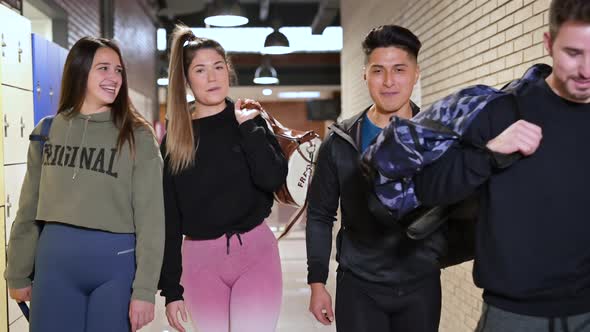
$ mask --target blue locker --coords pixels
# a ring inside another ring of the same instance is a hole
[[[62,73],[65,60],[68,51],[54,43],[49,41],[38,35],[32,33],[33,57],[34,100],[34,124],[37,125],[40,120],[45,116],[55,114],[59,105]]]
[[[59,58],[60,49],[59,45],[49,42],[48,45],[48,58],[47,58],[49,67],[48,84],[49,92],[48,90],[49,98],[49,102],[50,108],[48,109],[49,113],[45,115],[56,114],[58,105],[60,89],[60,72],[63,70],[60,66],[60,56]]]
[[[68,50],[60,47],[59,67],[60,68],[62,68],[59,71],[59,78],[60,96],[61,94],[61,83],[63,76],[63,69],[65,66],[65,62],[68,54]],[[58,101],[58,107],[59,105],[59,99]]]
[[[36,125],[50,107],[49,97],[46,88],[48,85],[48,76],[47,55],[48,41],[40,36],[32,33],[32,45],[33,79],[34,112],[34,124]]]

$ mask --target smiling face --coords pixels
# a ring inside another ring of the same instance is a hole
[[[547,81],[556,94],[568,100],[580,103],[590,103],[590,24],[581,22],[569,21],[563,24],[559,29],[555,37],[553,39],[550,33],[546,33],[544,37],[545,46],[548,52],[553,59],[553,71]]]
[[[227,64],[225,58],[214,49],[207,48],[196,51],[187,72],[187,78],[197,104],[204,106],[213,106],[218,105],[224,102],[229,90],[229,69]]]
[[[102,47],[96,50],[88,76],[85,98],[85,104],[89,105],[93,105],[98,108],[112,104],[115,100],[121,87],[123,79],[122,74],[123,69],[120,58],[115,51],[107,47]]]
[[[364,77],[367,83],[370,95],[374,103],[377,110],[381,113],[395,113],[403,107],[409,104],[413,89],[419,77],[419,68],[415,59],[406,51],[400,48],[391,46],[392,47],[380,47],[376,48],[369,54],[365,68]]]

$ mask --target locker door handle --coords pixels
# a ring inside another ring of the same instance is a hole
[[[5,51],[4,49],[7,45],[4,39],[4,35],[2,32],[1,37],[1,41],[2,53],[2,57],[5,57]]]
[[[22,139],[24,136],[24,130],[26,127],[26,125],[22,116],[20,118],[20,129],[21,133],[20,134]]]
[[[18,62],[21,63],[22,61],[22,57],[23,49],[21,48],[21,44],[19,40],[18,45]]]
[[[10,218],[10,212],[12,205],[12,203],[10,201],[10,197],[9,193],[6,197],[6,212],[7,218]]]
[[[39,96],[40,97],[42,89],[41,88],[40,83],[41,82],[37,81],[36,92],[37,92],[37,96]]]
[[[50,104],[53,105],[53,98],[54,94],[53,87],[50,87],[49,98]],[[52,106],[50,106],[50,108],[53,112]]]
[[[8,115],[4,114],[4,136],[7,137],[8,137],[7,131],[8,133],[8,128],[10,127],[7,116]]]

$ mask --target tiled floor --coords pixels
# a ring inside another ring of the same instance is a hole
[[[310,293],[308,285],[306,283],[306,261],[305,240],[301,231],[291,233],[286,239],[280,241],[279,244],[282,262],[283,278],[283,302],[277,332],[305,332],[309,331],[313,332],[317,331],[334,332],[335,326],[325,326],[315,321],[315,318],[308,312],[309,298]],[[143,332],[162,332],[166,331],[171,332],[175,331],[168,324],[164,312],[164,302],[162,297],[157,296],[156,317],[153,322],[141,330]],[[21,317],[10,325],[10,332],[24,332],[28,331],[28,325],[25,318]],[[332,271],[328,284],[331,294],[334,295],[335,278],[335,265],[333,261]],[[16,313],[19,313],[17,307],[11,305],[11,309]],[[187,331],[197,331],[190,326]]]

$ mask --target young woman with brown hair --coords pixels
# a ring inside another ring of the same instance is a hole
[[[164,161],[164,188],[166,219],[166,236],[165,255],[160,283],[162,295],[166,297],[166,312],[170,324],[179,331],[185,331],[177,314],[187,321],[186,305],[198,330],[204,332],[215,331],[270,332],[275,330],[281,302],[282,286],[281,270],[276,239],[263,220],[269,215],[273,202],[273,192],[284,183],[287,172],[287,163],[274,136],[256,109],[241,109],[250,103],[238,100],[235,104],[227,98],[231,74],[230,64],[221,45],[213,40],[196,37],[189,28],[180,26],[174,30],[169,71],[170,79],[168,102],[168,132],[161,145]],[[186,100],[187,87],[192,91],[196,101],[190,107]]]
[[[154,301],[164,248],[164,212],[162,188],[162,159],[151,127],[133,108],[129,99],[126,74],[119,47],[108,39],[86,37],[74,44],[66,60],[58,112],[54,119],[42,153],[39,141],[31,141],[28,154],[27,171],[24,181],[17,215],[12,227],[8,250],[8,262],[5,274],[12,298],[18,301],[32,301],[30,331],[52,331],[119,332],[136,331],[151,321],[154,315]],[[33,131],[33,135],[40,135],[41,124]]]

